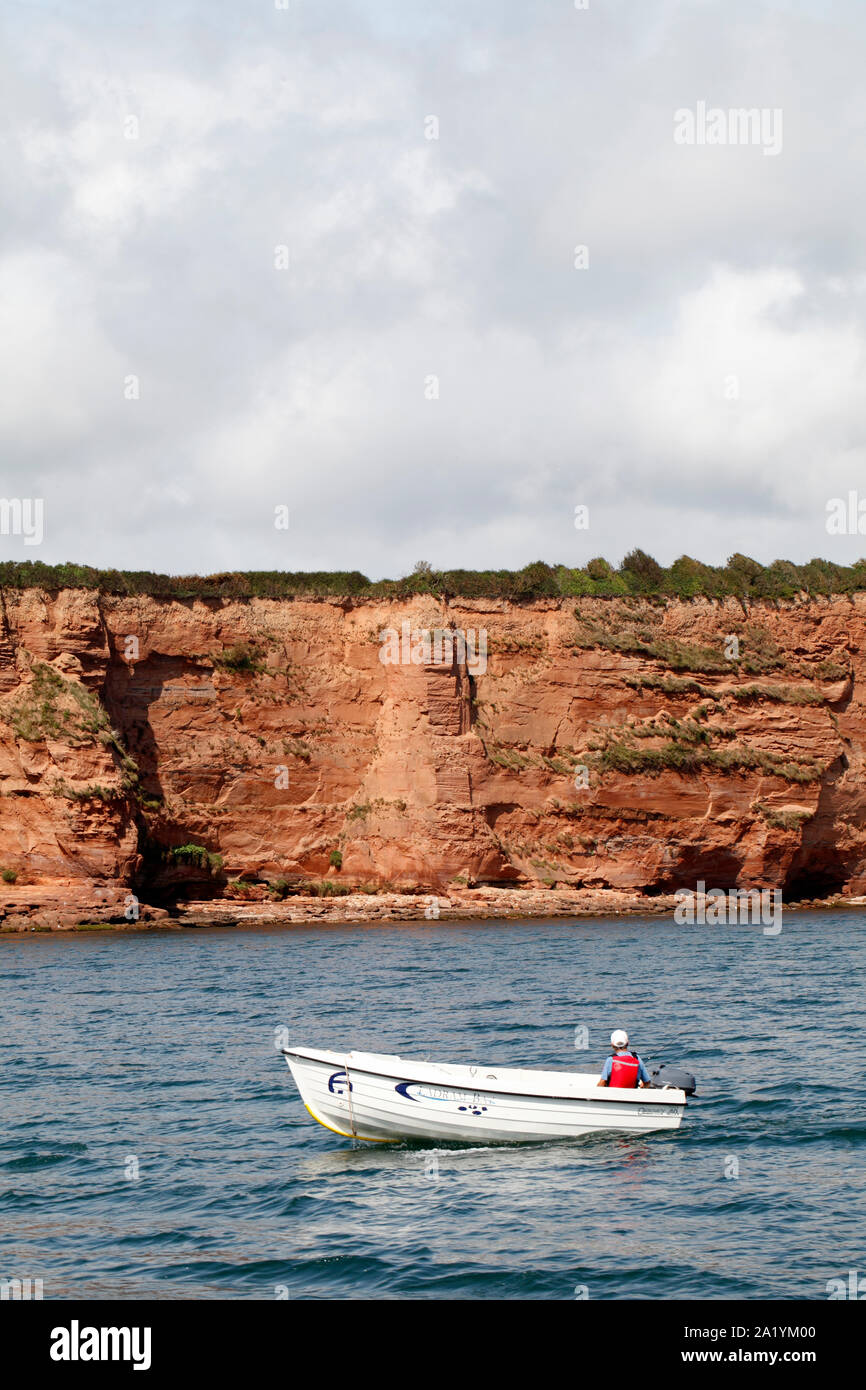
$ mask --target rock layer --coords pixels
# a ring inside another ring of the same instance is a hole
[[[781,888],[788,899],[866,892],[866,807],[862,787],[866,729],[862,693],[866,595],[748,606],[732,601],[544,600],[517,606],[504,601],[175,600],[28,589],[5,592],[0,616],[0,861],[10,902],[27,884],[71,903],[103,889],[159,904],[185,897],[264,897],[305,885],[441,892],[473,885],[622,891],[653,896],[696,885]],[[486,635],[486,665],[457,644],[453,659],[427,660],[420,640],[413,659],[382,662],[384,631],[453,631]]]

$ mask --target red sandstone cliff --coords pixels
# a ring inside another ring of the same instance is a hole
[[[738,603],[547,599],[519,607],[502,601],[192,601],[7,590],[0,608],[0,867],[20,885],[131,886],[147,902],[180,892],[219,893],[236,876],[444,889],[449,883],[547,883],[665,892],[703,880],[711,887],[781,887],[788,897],[866,890],[864,653],[866,596],[743,607]],[[486,630],[487,670],[473,676],[464,664],[382,664],[379,634],[408,620],[414,629]],[[222,858],[211,866],[172,862],[165,850],[192,843]]]

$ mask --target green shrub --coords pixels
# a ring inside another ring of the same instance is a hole
[[[635,593],[646,594],[656,594],[662,591],[666,573],[658,563],[641,549],[635,549],[627,554],[622,561],[620,569],[630,590]]]
[[[226,888],[232,890],[233,894],[239,897],[246,898],[251,896],[256,886],[254,881],[253,881],[242,875],[236,879],[230,881],[226,884]]]
[[[814,668],[813,673],[816,679],[826,682],[837,682],[850,676],[850,668],[828,658],[818,663]]]
[[[787,830],[799,830],[804,823],[812,819],[814,811],[805,809],[780,810],[769,806],[761,802],[756,802],[752,808],[772,827]]]
[[[310,762],[312,754],[311,750],[307,744],[297,739],[291,740],[283,740],[282,744],[283,750],[287,755],[296,757],[306,762]]]
[[[104,570],[70,563],[51,566],[38,561],[0,562],[0,588],[40,588],[54,593],[63,588],[89,589],[116,596],[147,595],[177,599],[321,598],[325,597],[402,599],[426,592],[444,598],[499,598],[521,603],[544,597],[639,595],[644,597],[717,598],[732,596],[742,600],[787,599],[798,594],[848,594],[866,589],[866,558],[846,567],[816,557],[803,566],[779,559],[766,566],[740,553],[730,557],[724,567],[713,567],[684,555],[666,569],[645,552],[637,548],[629,553],[616,570],[598,556],[581,568],[536,561],[519,570],[440,570],[425,564],[403,578],[373,581],[358,571],[310,572],[270,571],[227,572],[203,576],[171,576],[143,571]],[[260,663],[254,649],[238,643],[225,668],[254,674]]]
[[[713,569],[685,555],[678,558],[667,572],[666,587],[674,595],[682,599],[689,599],[699,596],[717,597],[720,586]]]
[[[193,843],[189,843],[181,846],[169,847],[164,851],[164,858],[168,863],[177,864],[192,865],[203,869],[212,874],[220,871],[224,865],[221,855],[210,852],[203,846]]]
[[[235,673],[246,674],[259,674],[264,668],[260,650],[252,644],[238,643],[212,655],[212,659],[215,665]]]
[[[315,895],[320,897],[343,896],[350,894],[353,890],[348,885],[336,884],[329,880],[323,880],[313,886],[313,891]]]
[[[485,745],[486,756],[497,765],[510,770],[519,772],[531,764],[531,759],[517,750],[501,745],[492,744],[489,748]]]
[[[731,670],[732,663],[726,659],[723,652],[708,647],[682,643],[672,639],[660,638],[650,642],[647,647],[649,654],[661,661],[672,670],[691,671],[701,673],[717,673]]]
[[[761,674],[767,671],[777,669],[785,665],[785,660],[774,640],[768,632],[753,623],[745,630],[741,644],[740,664],[748,674]]]
[[[104,787],[100,784],[90,784],[76,788],[71,787],[60,778],[52,788],[52,794],[81,803],[95,800],[106,803],[125,799],[125,790],[121,787]]]

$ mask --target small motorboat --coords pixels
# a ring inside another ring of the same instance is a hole
[[[679,1128],[689,1093],[694,1093],[694,1078],[678,1068],[657,1067],[651,1073],[654,1085],[637,1089],[598,1087],[599,1074],[519,1069],[474,1065],[442,1065],[388,1055],[353,1051],[348,1053],[301,1048],[282,1049],[307,1111],[318,1122],[341,1136],[376,1142],[420,1140],[497,1143],[559,1139],[606,1131],[641,1133]]]

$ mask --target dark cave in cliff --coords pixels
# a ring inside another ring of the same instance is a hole
[[[788,902],[793,902],[828,898],[844,892],[848,877],[840,864],[826,864],[821,866],[807,865],[793,866],[783,885],[783,899]]]

